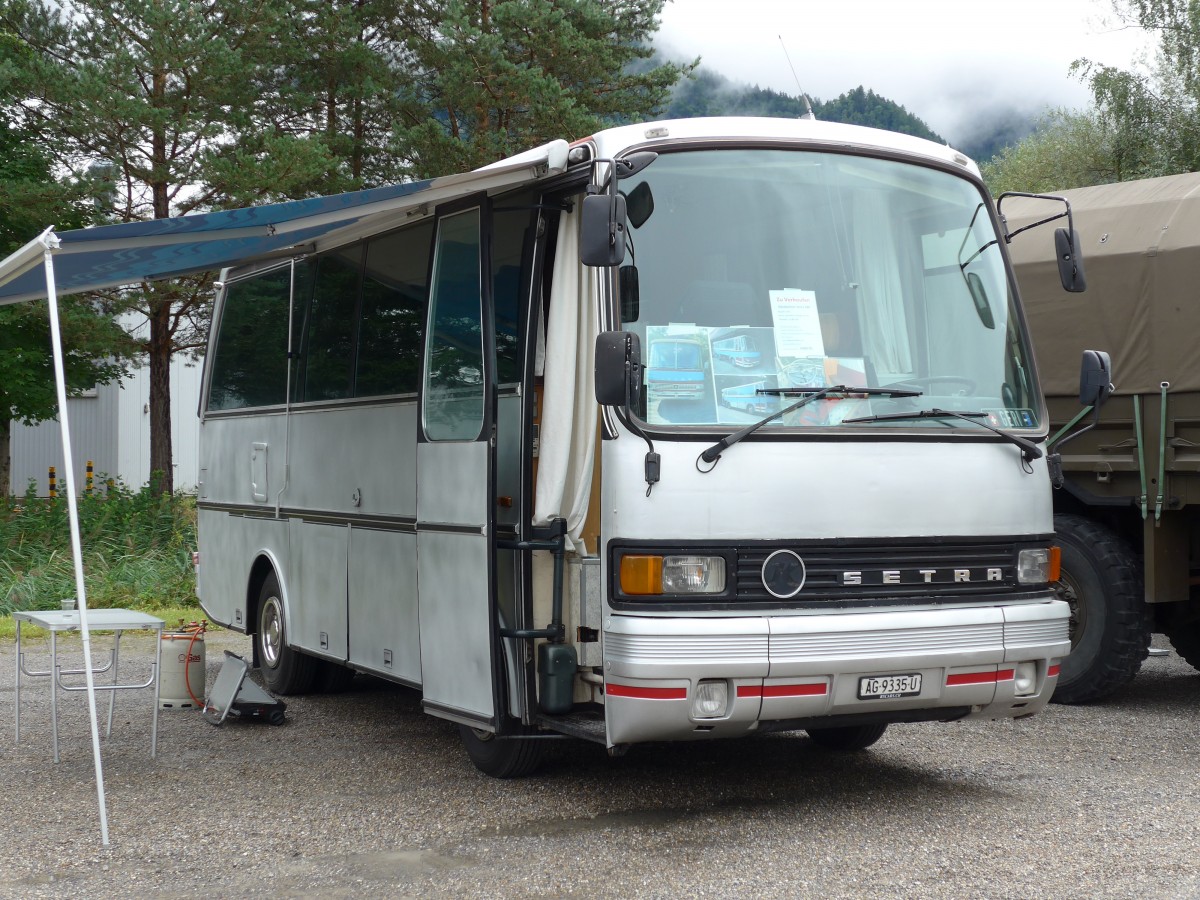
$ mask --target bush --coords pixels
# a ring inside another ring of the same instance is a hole
[[[116,482],[79,500],[81,542],[87,597],[89,608],[131,608],[152,612],[158,609],[196,606],[194,572],[190,556],[196,545],[195,497],[181,493],[155,496],[147,487],[135,492]],[[0,498],[0,546],[5,548],[0,561],[0,614],[9,615],[15,610],[56,609],[63,598],[76,596],[67,500],[36,497],[32,488],[22,498]]]

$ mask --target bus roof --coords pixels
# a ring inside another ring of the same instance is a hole
[[[744,143],[750,141],[792,141],[866,150],[877,153],[897,152],[957,165],[974,174],[979,174],[976,165],[963,154],[948,146],[906,134],[853,125],[809,119],[730,117],[715,117],[657,121],[617,127],[600,132],[590,139],[596,143],[598,155],[603,159],[642,145],[692,141]]]
[[[566,141],[558,140],[471,172],[375,189],[218,212],[53,233],[52,227],[0,263],[0,305],[47,296],[48,288],[41,266],[46,248],[54,249],[55,291],[69,294],[222,269],[277,257],[284,258],[337,245],[402,224],[414,212],[474,191],[499,191],[566,170],[569,149]],[[594,143],[599,157],[610,157],[639,146],[695,141],[736,143],[788,141],[881,153],[896,152],[960,166],[977,175],[975,164],[952,148],[911,136],[869,128],[807,119],[747,118],[697,118],[654,122],[610,128],[575,144]]]

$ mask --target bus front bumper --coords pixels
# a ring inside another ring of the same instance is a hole
[[[1034,714],[1047,704],[1057,681],[1059,662],[1070,651],[1067,604],[1051,599],[982,607],[779,615],[726,618],[609,616],[603,632],[605,711],[609,744],[728,737],[786,727],[837,727],[840,720],[891,722],[944,718],[1010,718]]]

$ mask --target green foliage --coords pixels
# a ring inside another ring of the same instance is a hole
[[[993,193],[1005,190],[1041,191],[1055,190],[1200,170],[1200,0],[1114,0],[1113,6],[1124,26],[1144,29],[1160,38],[1156,66],[1124,70],[1084,60],[1077,61],[1072,70],[1090,86],[1095,106],[1086,112],[1050,111],[1030,137],[1004,150],[982,169]]]
[[[735,85],[725,77],[701,68],[692,77],[678,85],[662,118],[687,118],[703,116],[755,116],[789,118],[802,118],[810,108],[803,98],[755,86]],[[812,100],[811,105],[813,113],[818,120],[860,125],[908,134],[942,143],[943,139],[902,106],[860,86],[830,101]]]
[[[1076,112],[1060,108],[1047,112],[1039,121],[1033,134],[1015,145],[1006,147],[990,161],[981,164],[981,173],[994,196],[1006,191],[1049,192],[1106,183],[1123,179],[1119,156],[1114,149],[1117,136],[1109,118],[1096,112]]]
[[[118,484],[79,500],[81,538],[88,603],[93,608],[134,608],[152,612],[165,607],[195,606],[195,587],[191,553],[196,544],[194,497],[177,494],[158,494],[146,487],[135,493]],[[76,596],[66,500],[37,498],[32,486],[23,498],[0,498],[0,545],[7,547],[0,563],[0,615],[19,610],[58,608],[61,598]]]
[[[822,120],[862,125],[916,136],[940,143],[946,142],[929,128],[924,122],[907,111],[904,107],[859,86],[831,101],[814,103],[814,113]]]
[[[427,177],[476,167],[557,137],[583,137],[608,124],[654,116],[666,101],[672,85],[695,66],[666,63],[648,68],[634,65],[654,55],[647,42],[657,27],[657,19],[665,0],[452,0],[443,4],[412,2],[409,45],[415,65],[413,73],[429,114],[412,125],[399,125],[396,133],[416,175]]]
[[[28,133],[19,131],[7,122],[0,122],[0,256],[13,252],[51,223],[69,227],[80,227],[89,221],[91,208],[88,202],[90,186],[83,180],[58,181],[53,177],[50,151]],[[9,438],[12,421],[34,423],[54,416],[57,403],[47,304],[39,303],[0,306],[0,495],[9,495]],[[75,297],[60,298],[59,313],[68,391],[84,390],[120,377],[132,348],[125,334],[104,310]]]

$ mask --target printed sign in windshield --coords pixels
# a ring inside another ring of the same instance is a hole
[[[745,424],[790,404],[795,397],[777,394],[778,389],[792,387],[822,387],[837,383],[864,387],[867,383],[864,361],[860,358],[780,355],[777,329],[769,327],[707,327],[687,324],[647,327],[646,379],[647,421],[654,424]],[[846,414],[847,399],[830,399],[812,403],[781,424],[804,425],[837,424]],[[787,333],[787,346],[796,350],[798,329],[792,328]],[[804,349],[820,349],[810,342]]]

